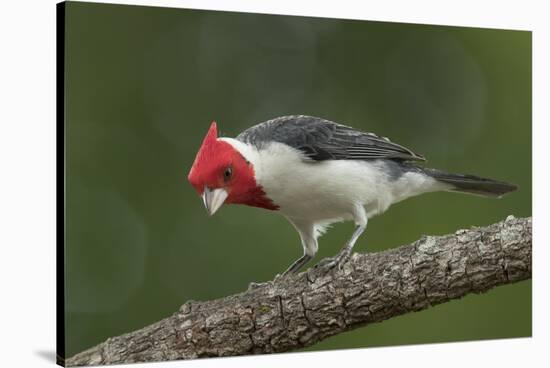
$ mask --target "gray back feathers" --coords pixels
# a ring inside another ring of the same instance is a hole
[[[388,139],[371,133],[362,132],[350,127],[332,122],[321,118],[301,115],[280,117],[258,124],[244,131],[235,138],[261,149],[268,143],[273,141],[285,144],[301,151],[309,158],[316,161],[331,160],[352,160],[391,159],[401,161],[425,161],[424,157],[402,146],[392,142]]]

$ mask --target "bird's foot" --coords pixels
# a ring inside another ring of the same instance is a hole
[[[316,267],[325,267],[329,269],[331,269],[337,267],[338,270],[341,270],[345,264],[346,263],[348,262],[351,256],[351,249],[344,248],[339,254],[338,254],[334,257],[325,259],[318,263]]]

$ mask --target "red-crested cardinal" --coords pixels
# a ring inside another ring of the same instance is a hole
[[[437,191],[450,191],[468,193],[491,197],[499,197],[518,188],[514,185],[503,182],[471,175],[453,174],[420,166],[416,162],[426,161],[424,157],[384,137],[359,131],[353,128],[316,117],[299,115],[279,117],[256,125],[244,131],[235,138],[218,137],[216,122],[212,123],[197,154],[187,179],[202,198],[208,214],[212,215],[224,204],[242,204],[262,208],[280,213],[295,227],[301,238],[304,253],[282,274],[295,273],[314,257],[318,249],[318,238],[330,224],[353,219],[357,227],[339,254],[328,264],[341,266],[350,256],[353,246],[366,227],[368,219],[385,211],[393,204],[415,195]]]

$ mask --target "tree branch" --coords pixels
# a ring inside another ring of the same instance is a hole
[[[453,234],[442,236],[425,236],[411,244],[377,253],[355,254],[342,270],[329,270],[321,266],[295,276],[279,280],[242,293],[207,302],[187,302],[173,315],[142,329],[109,339],[98,345],[66,360],[68,366],[156,361],[278,352],[284,352],[311,345],[323,339],[345,331],[462,297],[470,293],[482,293],[496,286],[531,278],[532,218],[515,219],[510,215],[506,220],[486,227],[460,230]]]

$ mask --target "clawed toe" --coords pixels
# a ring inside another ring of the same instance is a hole
[[[346,252],[344,253],[339,255],[338,258],[337,262],[339,267],[342,268],[344,264],[345,264],[350,260],[351,256],[351,252]]]
[[[326,258],[317,263],[314,267],[315,268],[321,268],[326,266],[330,268],[334,267],[330,265],[332,265],[335,261],[335,258],[331,258]]]
[[[340,270],[342,269],[345,264],[349,261],[350,257],[351,254],[347,252],[343,252],[334,257],[325,259],[318,263],[316,267],[325,267],[329,269],[330,269],[337,267],[339,271]]]

